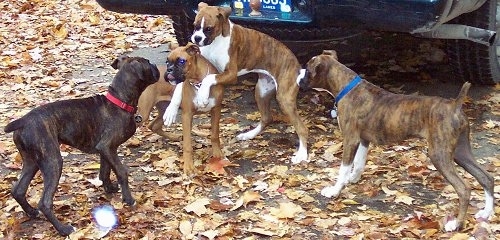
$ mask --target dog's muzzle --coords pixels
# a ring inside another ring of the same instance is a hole
[[[166,81],[173,85],[176,85],[184,81],[184,77],[182,71],[182,67],[178,66],[175,63],[167,62],[167,69],[164,75],[164,77],[165,81]]]

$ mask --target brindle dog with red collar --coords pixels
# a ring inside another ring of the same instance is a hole
[[[355,72],[338,62],[336,52],[332,50],[325,50],[323,54],[313,57],[307,64],[305,76],[300,82],[301,89],[310,89],[325,90],[336,97],[335,101],[338,106],[338,122],[343,134],[343,150],[342,162],[336,184],[324,188],[320,193],[326,197],[337,197],[347,184],[357,182],[360,178],[366,162],[369,143],[386,144],[393,143],[413,137],[425,138],[428,143],[428,156],[436,168],[455,189],[459,198],[458,219],[447,222],[444,227],[448,231],[456,230],[462,227],[466,216],[471,192],[471,188],[457,172],[454,162],[463,168],[477,180],[485,191],[485,201],[484,208],[476,213],[475,218],[488,219],[494,212],[494,180],[473,158],[469,137],[470,129],[467,117],[462,110],[462,105],[471,84],[465,83],[456,99],[445,99],[440,97],[420,96],[414,96],[390,93],[360,78]]]
[[[40,210],[56,229],[60,235],[67,236],[75,230],[71,225],[64,225],[55,216],[53,210],[53,199],[62,173],[63,161],[60,150],[60,144],[66,144],[88,153],[100,154],[100,169],[99,176],[107,193],[118,192],[118,185],[110,181],[110,171],[113,170],[121,187],[123,201],[129,205],[134,205],[135,201],[130,191],[128,181],[128,170],[121,162],[117,154],[117,148],[134,134],[136,130],[136,123],[134,117],[139,96],[147,86],[156,82],[160,74],[157,67],[144,58],[132,57],[134,58],[119,58],[112,65],[119,70],[108,89],[107,96],[99,95],[87,98],[56,101],[36,108],[29,112],[21,118],[10,123],[5,128],[6,133],[13,132],[13,140],[23,160],[22,170],[18,182],[12,187],[12,195],[29,217],[33,218],[38,216]],[[32,179],[40,169],[44,183],[43,193],[38,205],[38,209],[30,205],[26,199],[26,193]]]

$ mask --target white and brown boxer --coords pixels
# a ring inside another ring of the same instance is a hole
[[[293,163],[299,163],[308,159],[307,147],[307,139],[308,131],[297,111],[296,100],[299,89],[298,82],[301,66],[294,54],[285,45],[269,36],[252,29],[245,28],[230,21],[229,16],[232,10],[230,7],[209,6],[201,1],[198,6],[198,12],[195,18],[194,25],[195,30],[191,38],[192,42],[200,46],[201,54],[216,66],[220,73],[208,75],[202,82],[195,101],[200,105],[208,104],[210,86],[233,84],[237,82],[237,76],[252,72],[257,73],[259,77],[255,93],[257,105],[261,115],[261,120],[257,127],[247,132],[237,135],[237,140],[247,140],[253,138],[272,122],[270,103],[271,99],[275,96],[283,113],[287,116],[294,127],[299,139],[299,149],[291,159]]]
[[[201,55],[199,47],[189,42],[186,46],[178,47],[172,50],[168,57],[167,65],[166,78],[171,84],[176,86],[170,103],[165,112],[167,117],[164,124],[168,126],[175,120],[179,107],[182,108],[183,148],[183,162],[184,160],[183,170],[186,175],[192,175],[195,171],[193,160],[193,151],[191,135],[193,116],[198,113],[211,111],[211,134],[212,156],[218,158],[222,158],[223,154],[220,143],[219,132],[219,125],[221,116],[222,100],[224,92],[224,85],[213,86],[210,90],[209,104],[205,105],[199,105],[194,102],[194,98],[198,92],[197,88],[203,78],[210,74],[218,73],[217,69],[206,59]]]
[[[336,185],[326,187],[321,191],[322,195],[328,197],[337,197],[347,184],[357,182],[360,178],[365,166],[369,143],[382,144],[392,143],[414,137],[421,137],[426,139],[428,143],[428,156],[436,168],[455,189],[459,198],[458,218],[447,222],[444,227],[448,231],[453,231],[462,227],[467,212],[471,192],[471,188],[458,173],[453,162],[462,167],[476,179],[485,190],[485,201],[484,208],[476,213],[475,218],[488,219],[494,212],[494,179],[473,159],[469,138],[469,125],[467,116],[462,111],[462,105],[471,83],[465,83],[456,99],[446,99],[438,97],[420,96],[414,96],[390,93],[362,79],[353,71],[337,61],[336,51],[326,49],[322,54],[312,58],[307,64],[305,76],[299,83],[301,88],[308,89],[325,90],[335,97],[335,103],[338,107],[338,122],[343,134],[343,155]]]

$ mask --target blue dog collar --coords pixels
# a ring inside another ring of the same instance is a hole
[[[344,89],[339,93],[335,99],[335,105],[337,105],[342,98],[347,94],[363,80],[357,75]]]

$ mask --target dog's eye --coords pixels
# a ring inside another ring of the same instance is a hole
[[[205,33],[206,31],[207,33],[212,31],[212,27],[206,27],[205,29]]]
[[[186,63],[186,59],[180,58],[177,60],[177,63],[180,65],[184,65]]]

